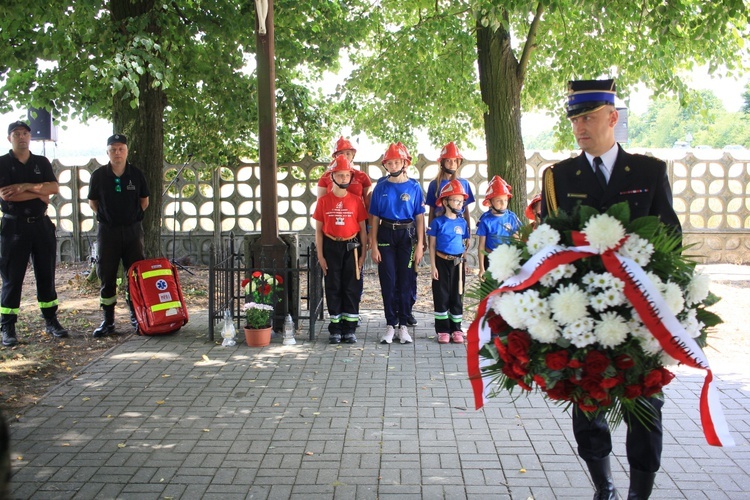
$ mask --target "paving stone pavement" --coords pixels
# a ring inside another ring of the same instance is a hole
[[[479,411],[474,410],[463,345],[437,345],[429,315],[418,315],[420,325],[412,329],[414,344],[378,344],[385,322],[381,311],[365,311],[357,345],[328,346],[325,333],[315,342],[306,341],[307,332],[299,332],[297,346],[283,346],[277,338],[266,348],[248,348],[243,342],[227,349],[207,340],[207,314],[191,312],[191,322],[176,335],[163,337],[132,337],[55,389],[11,424],[13,474],[11,492],[16,499],[199,499],[418,499],[528,499],[591,498],[594,493],[583,463],[577,458],[569,415],[539,396],[495,398]],[[726,416],[738,446],[731,448],[708,447],[699,428],[698,401],[703,375],[683,368],[666,390],[664,459],[652,499],[749,499],[750,481],[750,374],[746,367],[714,366]],[[624,425],[614,433],[614,477],[622,496],[628,491]]]

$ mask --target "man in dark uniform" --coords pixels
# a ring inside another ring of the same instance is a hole
[[[103,310],[103,323],[93,331],[93,337],[99,337],[114,332],[114,311],[117,300],[117,278],[120,261],[126,272],[133,263],[145,258],[142,222],[145,210],[148,206],[150,193],[143,173],[137,168],[127,162],[128,150],[126,137],[121,134],[115,134],[107,139],[107,152],[110,162],[94,171],[91,177],[88,196],[89,204],[96,214],[98,222],[97,242],[98,252],[97,272],[101,281],[100,304]],[[131,324],[137,329],[137,323],[130,303],[131,311]]]
[[[618,112],[615,108],[615,84],[613,80],[570,81],[567,111],[575,137],[583,152],[577,157],[562,161],[545,171],[543,183],[542,218],[561,209],[569,213],[579,203],[604,211],[610,206],[624,201],[628,202],[632,218],[654,215],[677,231],[681,231],[677,216],[672,206],[672,192],[667,175],[665,162],[655,158],[627,153],[615,142],[614,128],[618,120]],[[648,398],[653,408],[651,421],[644,425],[634,418],[629,422],[626,442],[627,456],[630,467],[630,487],[627,499],[647,499],[652,491],[655,475],[660,466],[663,433],[661,409],[664,402],[661,398]],[[579,454],[587,463],[596,491],[594,499],[616,499],[617,495],[612,479],[609,457],[612,448],[610,431],[603,416],[590,419],[576,407],[573,411],[573,427]]]
[[[59,192],[59,186],[50,163],[45,157],[32,154],[29,149],[31,139],[30,128],[25,122],[17,121],[8,126],[8,139],[13,147],[9,153],[0,157],[0,207],[3,213],[0,234],[0,275],[2,279],[2,295],[0,299],[2,342],[3,346],[12,346],[17,344],[15,325],[20,307],[22,287],[30,256],[32,261],[37,284],[37,299],[46,324],[46,332],[57,337],[68,337],[68,331],[61,326],[57,319],[58,300],[55,287],[56,238],[54,225],[46,213],[49,197]]]

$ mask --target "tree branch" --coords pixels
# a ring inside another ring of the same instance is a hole
[[[529,29],[526,41],[518,66],[517,74],[519,82],[522,85],[525,78],[526,71],[531,54],[536,43],[536,37],[538,32],[539,24],[541,21],[541,17],[545,9],[543,3],[540,1],[537,6],[537,10],[529,28]]]

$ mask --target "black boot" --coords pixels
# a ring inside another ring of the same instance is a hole
[[[646,500],[650,497],[655,479],[656,473],[645,472],[631,469],[630,474],[630,485],[627,500]]]
[[[103,312],[104,320],[97,329],[95,329],[93,333],[93,337],[97,338],[112,333],[114,333],[115,329],[114,322],[114,305],[107,306],[103,306]]]
[[[46,329],[46,333],[58,338],[63,338],[68,337],[69,333],[66,329],[62,327],[55,315],[54,316],[52,317],[45,317]]]
[[[133,306],[131,301],[128,300],[127,303],[130,313],[130,322],[133,329],[137,331],[138,329],[138,322],[136,314]]]
[[[2,332],[2,345],[8,347],[14,346],[18,343],[17,340],[15,327],[15,323],[4,323],[1,328]]]
[[[586,460],[587,465],[596,491],[592,500],[617,500],[617,495],[612,476],[609,456],[596,460]]]

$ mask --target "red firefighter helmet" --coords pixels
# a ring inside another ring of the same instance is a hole
[[[528,219],[532,221],[536,220],[536,213],[534,209],[534,204],[541,202],[541,194],[536,194],[532,199],[527,207],[525,211],[525,215]]]
[[[506,195],[510,198],[512,198],[511,186],[499,176],[495,175],[490,181],[485,196],[485,198],[482,203],[485,206],[490,206],[492,198],[503,195]]]
[[[400,143],[391,143],[385,153],[382,162],[383,165],[389,160],[399,159],[403,159],[405,162],[405,166],[409,166],[411,163],[411,157],[408,152],[406,148],[403,144],[399,142]]]
[[[340,156],[335,157],[330,167],[331,174],[337,172],[341,172],[345,171],[348,172],[352,169],[350,161],[343,155],[338,155]]]
[[[337,141],[333,152],[332,157],[336,157],[338,153],[347,150],[352,150],[356,153],[357,150],[353,146],[349,140],[341,136]]]
[[[460,160],[459,164],[463,162],[463,158],[464,159],[455,143],[451,141],[443,147],[437,160],[438,164],[442,164],[442,161],[446,159],[452,158]]]
[[[438,199],[436,201],[436,206],[443,206],[442,198],[447,198],[451,196],[462,196],[465,201],[468,197],[468,194],[464,190],[463,186],[458,179],[453,179],[444,185],[440,192]]]

